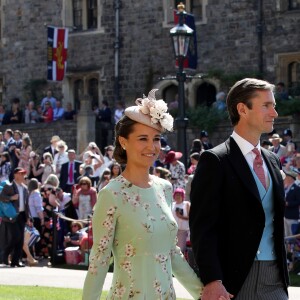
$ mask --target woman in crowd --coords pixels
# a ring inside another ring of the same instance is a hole
[[[41,182],[43,185],[50,174],[55,174],[55,167],[53,163],[52,155],[48,152],[47,152],[43,154],[43,157],[44,163],[38,166],[34,164],[34,161],[32,161],[32,172],[35,178],[36,177],[41,176]]]
[[[20,167],[26,170],[27,174],[28,175],[29,175],[30,169],[30,164],[29,160],[30,158],[30,154],[32,150],[32,145],[30,137],[27,135],[22,138],[22,145],[21,149],[16,149],[16,155],[19,160],[18,167]]]
[[[183,253],[185,252],[186,248],[186,242],[189,232],[189,219],[190,203],[187,201],[185,201],[185,193],[184,189],[180,188],[176,188],[173,194],[174,203],[173,201],[172,209],[173,215],[178,225],[177,240],[178,240],[177,244],[180,248]]]
[[[41,240],[41,245],[43,256],[47,258],[52,255],[53,237],[53,226],[52,228],[53,220],[53,210],[57,211],[57,206],[58,204],[56,194],[56,189],[59,185],[59,180],[55,174],[50,174],[46,179],[44,184],[41,188],[41,193],[43,200],[44,223],[44,227],[42,231]]]
[[[107,299],[176,299],[172,280],[173,273],[196,300],[201,297],[202,284],[197,276],[187,263],[176,244],[177,226],[171,211],[172,195],[172,185],[167,181],[149,174],[149,169],[153,164],[160,150],[160,135],[163,129],[171,130],[173,125],[173,118],[166,113],[167,105],[161,100],[155,101],[155,90],[151,90],[147,98],[137,100],[138,106],[129,107],[125,111],[125,116],[117,123],[115,131],[115,146],[114,157],[119,163],[126,164],[124,172],[100,191],[93,215],[93,229],[94,243],[91,252],[89,270],[84,284],[83,299],[95,300],[100,298],[104,281],[110,263],[111,251],[114,256],[114,277]],[[149,104],[151,105],[151,116]]]
[[[42,121],[46,123],[51,123],[53,120],[53,109],[51,105],[51,102],[50,101],[46,101],[45,104],[45,109],[41,117]]]
[[[156,176],[157,176],[166,180],[172,181],[171,180],[171,174],[169,170],[165,168],[161,167],[155,167],[154,170],[153,174]]]
[[[99,191],[103,188],[109,183],[111,175],[111,173],[110,169],[106,168],[108,169],[103,170],[105,171],[103,172],[98,184],[97,189]]]
[[[165,164],[169,164],[169,170],[171,173],[173,187],[174,191],[177,188],[185,188],[185,168],[184,164],[180,161],[179,160],[182,156],[182,152],[169,151],[166,156],[165,159]]]
[[[29,251],[36,248],[35,247],[37,243],[40,239],[40,233],[34,226],[33,220],[32,218],[28,218],[27,223],[26,221],[24,236],[23,250],[25,253],[27,258],[27,262],[29,266],[34,266],[38,264],[38,262],[32,255],[36,251]]]
[[[46,181],[46,180],[50,174],[55,174],[55,167],[53,163],[53,159],[51,154],[48,152],[47,152],[43,154],[43,161],[44,163],[42,165],[42,183],[43,185]]]
[[[44,225],[43,201],[39,188],[39,183],[37,179],[35,178],[31,178],[28,184],[28,190],[29,194],[28,203],[31,217],[33,218],[33,224],[36,229],[41,233],[42,233],[45,223]],[[40,243],[38,242],[35,249],[38,256],[42,256]]]
[[[111,175],[111,179],[114,179],[118,177],[121,173],[122,169],[121,170],[121,165],[117,162],[113,162],[110,166]]]
[[[2,182],[8,180],[10,180],[9,179],[11,172],[11,167],[10,158],[8,152],[2,152],[0,155],[1,159],[0,168],[0,182]]]
[[[36,152],[32,151],[31,150],[29,161],[29,174],[28,178],[30,179],[32,178],[36,178],[40,183],[42,180],[42,171],[39,170],[43,168],[43,166],[41,162],[40,157]]]
[[[200,158],[200,153],[196,152],[190,155],[190,158],[191,164],[187,171],[187,174],[191,175],[192,174],[193,174],[197,166],[198,162]]]
[[[100,168],[99,173],[100,177],[100,179],[104,171],[108,168],[110,168],[110,166],[113,162],[113,156],[114,146],[110,145],[109,145],[104,148],[104,150],[105,150],[103,158],[103,163]]]
[[[55,167],[57,177],[59,178],[62,164],[63,164],[69,161],[67,150],[68,150],[68,146],[66,144],[63,140],[59,140],[56,145],[56,150],[59,152],[54,155],[53,163]]]
[[[88,218],[92,213],[93,208],[96,202],[97,194],[96,190],[93,186],[92,188],[92,183],[90,179],[87,177],[82,177],[79,181],[78,185],[78,189],[74,189],[74,191],[72,201],[75,207],[78,207],[78,218],[81,220],[88,219]]]

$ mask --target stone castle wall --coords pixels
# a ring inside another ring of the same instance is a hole
[[[160,76],[175,75],[173,52],[169,35],[170,28],[163,27],[163,0],[144,1],[133,1],[121,1],[120,18],[120,88],[121,98],[127,100],[134,99],[159,81]],[[47,57],[46,40],[47,29],[44,24],[62,26],[62,0],[48,1],[33,0],[29,1],[13,0],[2,0],[3,17],[1,21],[3,34],[0,47],[0,77],[4,78],[5,88],[3,98],[5,102],[16,96],[27,100],[23,92],[24,84],[31,79],[46,78],[46,61]],[[207,24],[197,25],[198,47],[199,56],[197,73],[202,73],[215,69],[224,70],[226,74],[258,72],[259,55],[257,31],[258,19],[258,1],[248,1],[210,0],[206,8],[207,16]],[[101,20],[104,33],[86,34],[78,34],[70,33],[68,59],[68,72],[79,72],[103,71],[103,79],[100,83],[102,97],[110,101],[113,99],[114,81],[114,14],[113,1],[103,1],[103,11]],[[299,51],[300,45],[299,31],[300,23],[300,11],[289,12],[278,7],[279,0],[264,0],[263,5],[263,61],[265,78],[273,82],[281,78],[276,78],[276,55],[279,53]],[[50,86],[57,90],[58,95],[62,84],[49,82]]]

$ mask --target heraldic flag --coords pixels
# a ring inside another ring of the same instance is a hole
[[[47,80],[57,81],[61,81],[63,80],[67,65],[67,59],[68,37],[68,29],[64,28],[48,27],[47,50],[48,54],[47,65]]]
[[[185,19],[185,24],[190,27],[193,31],[193,35],[190,39],[189,50],[188,48],[187,56],[184,60],[184,68],[195,70],[197,69],[197,62],[198,58],[197,49],[197,36],[194,15],[187,13],[186,12]],[[175,13],[178,11],[174,10],[174,23],[178,25],[179,20],[179,16]],[[176,59],[176,67],[178,67],[178,62]]]

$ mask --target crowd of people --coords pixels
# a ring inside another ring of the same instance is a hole
[[[72,220],[77,221],[78,229],[81,229],[79,249],[82,249],[82,261],[84,257],[84,251],[88,250],[86,239],[90,233],[88,227],[93,208],[97,199],[97,193],[113,178],[117,177],[121,171],[121,167],[113,158],[114,145],[107,145],[103,154],[95,142],[90,142],[82,153],[76,154],[75,149],[69,149],[67,144],[58,136],[53,136],[41,154],[35,152],[29,135],[18,130],[7,129],[2,135],[1,148],[0,176],[3,187],[0,197],[0,201],[13,204],[18,214],[16,218],[10,219],[4,215],[0,215],[0,237],[1,241],[0,250],[0,263],[4,265],[23,266],[21,262],[24,255],[22,249],[26,252],[28,266],[38,264],[39,259],[53,257],[55,251],[64,250],[65,246],[70,244],[68,237],[73,229]],[[28,246],[28,239],[24,238],[30,233],[39,236]],[[63,217],[70,218],[69,222]]]
[[[0,104],[0,125],[4,125],[24,123],[30,124],[31,123],[42,123],[40,122],[49,123],[59,120],[75,120],[77,113],[70,102],[67,102],[65,108],[62,105],[62,101],[53,97],[52,92],[49,88],[45,97],[41,100],[40,104],[36,105],[34,101],[29,101],[22,110],[21,104],[19,98],[13,98],[11,101],[11,108],[6,108],[4,104]]]
[[[242,155],[236,147],[243,149],[255,146],[246,160],[254,168],[250,170],[257,187],[256,197],[270,201],[279,196],[285,200],[284,219],[285,238],[299,232],[300,182],[300,156],[291,129],[284,130],[282,139],[272,126],[257,129],[255,136],[251,136],[247,130],[253,125],[251,110],[247,103],[239,102],[236,110],[230,111],[234,132],[228,141],[216,148],[210,143],[208,132],[202,130],[198,138],[194,139],[190,148],[188,166],[179,161],[183,154],[168,144],[162,133],[171,129],[172,117],[166,113],[167,105],[160,102],[156,109],[155,91],[151,91],[147,98],[137,99],[138,105],[124,109],[121,105],[115,130],[115,144],[106,146],[103,154],[95,142],[90,142],[82,153],[78,153],[57,136],[53,136],[43,153],[34,153],[29,135],[20,131],[5,130],[1,143],[1,159],[0,170],[1,182],[6,182],[0,194],[0,202],[12,202],[18,214],[14,219],[2,216],[0,227],[0,238],[5,242],[0,247],[0,263],[14,267],[24,266],[21,261],[24,249],[28,265],[35,265],[41,257],[47,258],[55,255],[55,251],[75,247],[80,256],[76,262],[83,262],[93,243],[91,236],[99,242],[92,247],[89,269],[83,293],[88,298],[99,293],[109,265],[111,251],[118,262],[115,271],[123,282],[115,282],[111,293],[121,296],[144,292],[139,286],[148,287],[149,282],[140,282],[133,266],[139,261],[135,259],[145,253],[143,264],[150,266],[149,279],[155,273],[153,263],[159,263],[167,277],[154,281],[154,293],[161,296],[170,293],[170,300],[174,297],[170,275],[174,272],[194,296],[202,294],[203,285],[188,264],[177,260],[186,252],[190,237],[190,223],[193,227],[192,244],[196,250],[196,261],[201,270],[200,277],[207,286],[213,278],[213,292],[208,288],[204,289],[204,294],[219,292],[219,299],[229,299],[233,296],[223,288],[221,273],[216,272],[216,278],[207,276],[201,252],[210,259],[195,233],[203,229],[210,227],[206,214],[220,210],[212,200],[218,192],[218,198],[225,197],[222,193],[246,193],[237,183],[237,174],[232,174],[232,167],[229,162],[233,151],[243,161]],[[268,113],[273,119],[277,117],[271,85],[267,83],[245,78],[251,82],[258,94],[251,94],[256,101],[254,109],[259,110],[259,101],[269,101]],[[267,229],[255,228],[267,234],[266,230],[273,230],[270,221],[276,207],[271,208],[263,203],[262,208],[266,214]],[[271,256],[264,259],[257,250],[256,261],[277,261],[278,257]],[[274,242],[260,244],[255,240],[258,246],[270,250]],[[268,140],[259,142],[262,133],[266,133],[272,129]],[[235,105],[235,95],[228,94],[227,104]],[[216,214],[210,222],[224,222],[223,217]],[[225,274],[225,284],[237,292],[239,287],[228,282]],[[206,201],[195,202],[200,194],[200,188]],[[216,191],[211,185],[209,179],[216,178]],[[284,183],[281,188],[277,176],[280,172]],[[278,196],[272,193],[270,187],[275,189],[278,184]],[[165,241],[153,247],[153,240]],[[183,277],[179,273],[183,270],[189,274]],[[43,104],[46,109],[50,101],[46,100]],[[241,200],[236,194],[232,201]],[[268,264],[262,263],[263,268],[270,268]],[[167,211],[171,207],[172,218]],[[277,292],[282,295],[281,285]],[[215,238],[222,242],[215,232]],[[215,261],[222,259],[215,255]],[[246,194],[246,199],[254,197]],[[276,214],[276,222],[281,223]],[[95,222],[90,223],[92,215]],[[228,171],[228,176],[221,176]],[[263,161],[260,152],[265,156]],[[277,272],[277,267],[271,267]]]

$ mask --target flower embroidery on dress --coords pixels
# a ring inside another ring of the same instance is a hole
[[[125,254],[127,257],[131,257],[135,256],[136,252],[136,249],[130,244],[126,244],[125,247]]]
[[[115,287],[113,291],[113,296],[115,296],[117,298],[121,299],[124,295],[126,291],[126,289],[124,285],[123,285],[118,281],[117,280]]]
[[[156,278],[153,283],[153,286],[155,290],[156,294],[160,295],[161,297],[162,293],[161,284]]]
[[[123,269],[130,274],[132,270],[132,265],[130,261],[128,260],[124,260],[126,261],[123,261],[120,265],[122,269]]]

